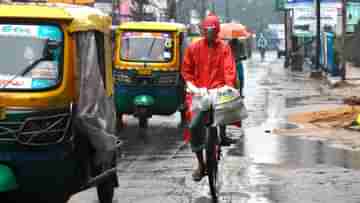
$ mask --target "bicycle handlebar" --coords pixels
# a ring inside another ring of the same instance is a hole
[[[198,111],[199,110],[193,117],[188,127],[191,129],[198,127],[200,123],[210,111],[210,113],[212,112],[212,108],[215,103],[215,101],[217,98],[218,94],[227,91],[238,91],[234,89],[220,88],[216,88],[212,89],[206,89],[206,94],[200,95],[202,94],[194,94],[195,98],[196,96],[201,99],[201,103],[198,107]],[[213,115],[209,115],[209,123],[211,123],[213,118]]]

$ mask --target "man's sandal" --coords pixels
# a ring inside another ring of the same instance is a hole
[[[195,170],[194,169],[192,176],[193,180],[196,182],[202,181],[201,180],[205,175],[206,177],[206,173],[205,170],[200,170],[199,168]]]

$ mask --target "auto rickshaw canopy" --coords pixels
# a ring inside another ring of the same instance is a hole
[[[187,30],[185,24],[166,22],[127,22],[122,24],[118,27],[118,31],[123,30],[132,30],[151,31],[155,31],[153,30],[160,31],[165,31],[182,32],[186,32]]]
[[[69,21],[70,24],[68,28],[68,32],[76,32],[88,30],[96,30],[102,32],[109,33],[111,30],[111,17],[103,13],[98,10],[91,7],[73,5],[69,4],[57,3],[10,3],[6,4],[0,4],[0,18],[7,19],[5,18],[17,19],[33,19],[52,20],[56,20]]]

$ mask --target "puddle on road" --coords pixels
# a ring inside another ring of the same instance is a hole
[[[289,108],[307,105],[325,105],[323,106],[330,105],[338,105],[343,104],[343,101],[338,98],[332,97],[326,97],[319,95],[314,95],[310,96],[296,97],[286,98],[286,107]]]
[[[225,156],[224,173],[225,181],[221,188],[222,203],[239,203],[243,202],[250,203],[273,203],[278,202],[277,192],[277,187],[287,187],[276,182],[277,178],[267,173],[263,166],[266,168],[273,166],[280,171],[285,173],[292,169],[303,168],[311,168],[319,165],[323,165],[331,167],[339,167],[356,169],[360,169],[360,152],[337,148],[330,145],[325,141],[304,139],[299,137],[292,137],[271,134],[273,128],[282,128],[293,129],[299,127],[291,123],[287,123],[286,114],[284,109],[291,108],[295,110],[298,108],[309,108],[309,106],[303,107],[310,100],[310,105],[333,105],[338,103],[337,98],[330,98],[324,99],[319,95],[323,95],[317,87],[318,86],[306,83],[306,89],[304,86],[304,75],[299,75],[297,79],[295,74],[283,81],[268,76],[273,70],[251,64],[247,65],[254,66],[246,70],[248,80],[246,81],[245,94],[245,101],[248,108],[249,118],[244,122],[246,130],[244,136],[234,145],[224,150],[226,154]],[[210,203],[211,201],[204,195],[190,202],[195,203]],[[232,133],[236,136],[238,131],[234,130]]]
[[[244,138],[238,143],[230,149],[229,148],[228,154],[234,156],[245,156],[250,158],[254,163],[280,165],[284,167],[294,168],[313,167],[320,164],[325,165],[356,169],[360,169],[360,152],[339,148],[335,148],[323,141],[305,139],[294,137],[282,136],[264,133],[263,129],[259,128],[254,128],[246,131]]]
[[[280,167],[289,167],[293,168],[312,167],[321,164],[347,168],[360,169],[360,152],[341,148],[334,147],[325,141],[303,139],[299,137],[282,136],[270,134],[273,128],[296,128],[297,126],[287,122],[285,109],[290,108],[294,111],[298,108],[302,109],[304,108],[311,109],[310,106],[304,106],[307,100],[310,100],[312,105],[316,104],[320,104],[324,106],[337,104],[339,102],[337,98],[322,98],[317,84],[308,84],[307,89],[302,85],[295,83],[286,83],[278,85],[271,85],[278,83],[278,78],[269,77],[270,72],[277,71],[258,67],[252,67],[253,69],[247,70],[250,85],[247,86],[246,93],[250,93],[245,101],[249,111],[249,117],[245,122],[245,126],[249,127],[246,131],[244,136],[239,143],[228,150],[228,155],[250,157],[254,163],[280,165]],[[288,97],[296,88],[298,92],[292,97]],[[277,89],[273,87],[280,87],[284,89]],[[301,79],[305,80],[303,74]],[[287,78],[294,79],[294,76]]]

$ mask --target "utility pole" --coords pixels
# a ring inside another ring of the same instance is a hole
[[[121,0],[112,0],[112,18],[113,24],[117,25],[119,22],[118,23],[119,13],[119,9],[121,2]]]
[[[176,1],[174,0],[167,0],[167,7],[166,5],[167,9],[166,8],[167,12],[167,17],[169,21],[171,20],[175,20],[176,18],[176,9],[177,11]]]
[[[215,2],[215,0],[210,0],[211,2],[210,3],[211,9],[210,9],[212,13],[216,13]],[[226,0],[226,1],[227,1],[228,0]]]
[[[289,64],[289,52],[288,48],[289,46],[288,47],[289,40],[288,42],[289,29],[288,31],[289,25],[288,26],[289,20],[288,21],[289,16],[288,10],[287,8],[284,12],[284,29],[285,33],[284,31],[285,43],[285,62],[284,67],[287,68],[288,68]]]
[[[341,57],[342,55],[341,60],[341,78],[342,80],[346,80],[346,56],[345,41],[347,30],[346,31],[347,25],[347,0],[342,0],[342,47],[341,52],[342,50]]]
[[[321,0],[315,0],[316,26],[316,53],[315,66],[311,73],[311,77],[317,78],[321,76],[320,65],[320,60],[321,44],[321,40],[320,36],[321,30]]]
[[[200,3],[200,15],[201,19],[204,19],[206,14],[206,9],[205,0],[201,0]]]
[[[230,13],[229,4],[229,0],[225,0],[225,17],[226,19],[225,20],[227,23],[230,22],[231,18],[230,20]]]

